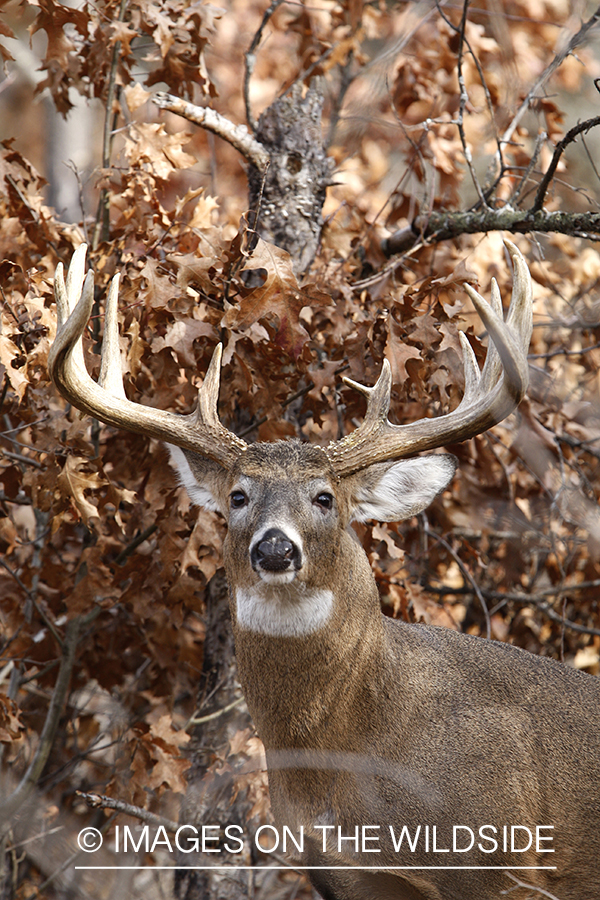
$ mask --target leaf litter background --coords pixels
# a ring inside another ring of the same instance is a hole
[[[122,7],[104,2],[75,9],[46,1],[3,4],[2,28],[7,74],[0,165],[0,282],[2,287],[0,489],[0,735],[5,790],[12,790],[35,753],[56,681],[68,621],[82,621],[69,697],[47,764],[8,853],[13,861],[3,897],[170,895],[168,876],[143,873],[123,884],[73,876],[74,835],[82,826],[105,822],[109,812],[90,810],[76,791],[96,791],[177,821],[189,766],[190,720],[198,711],[197,686],[203,651],[206,585],[220,567],[224,525],[216,514],[191,508],[159,443],[93,423],[67,408],[48,380],[45,361],[56,330],[52,292],[54,270],[84,238],[92,244],[99,312],[88,327],[87,364],[96,373],[105,293],[112,274],[121,270],[121,343],[126,390],[137,402],[187,413],[217,340],[225,344],[220,410],[223,421],[252,441],[296,436],[323,444],[356,426],[364,410],[362,398],[341,386],[340,373],[373,384],[385,355],[394,369],[393,416],[400,423],[456,406],[463,386],[458,331],[465,330],[481,362],[486,340],[461,287],[468,280],[489,296],[490,279],[497,277],[506,303],[512,280],[499,232],[419,248],[391,269],[380,248],[381,239],[428,209],[466,209],[475,199],[456,122],[460,104],[456,29],[462,9],[416,4],[319,3],[281,5],[266,26],[250,88],[255,116],[305,72],[323,76],[336,184],[328,191],[321,251],[305,278],[298,281],[286,252],[261,240],[249,257],[244,165],[230,145],[151,105],[154,86],[214,107],[236,123],[244,122],[243,59],[267,6],[258,2],[188,5],[182,0],[130,1]],[[515,238],[531,264],[535,298],[530,391],[519,412],[484,436],[451,448],[461,463],[450,489],[419,520],[358,528],[378,580],[385,614],[487,635],[598,673],[600,558],[600,377],[600,262],[594,242],[558,235]],[[559,48],[594,11],[585,4],[543,1],[486,5],[468,12],[464,128],[482,182],[493,159],[495,139]],[[515,132],[496,199],[507,200],[538,147],[528,186],[532,192],[564,130],[597,110],[598,38],[593,30],[587,43],[563,61]],[[67,114],[75,91],[97,100],[96,170],[82,186],[81,224],[66,224],[45,202],[40,95],[50,96],[58,111]],[[594,132],[565,152],[546,204],[551,209],[596,210],[599,196]],[[214,748],[205,778],[226,772],[230,753],[258,764],[239,777],[252,798],[251,825],[270,821],[260,742],[245,729]],[[102,166],[102,124],[115,42],[119,42],[114,140],[109,165]],[[41,77],[35,89],[19,80],[11,33],[38,48]],[[264,886],[257,896],[309,896],[294,872]],[[97,209],[101,189],[109,200],[110,228],[102,236]],[[262,285],[250,288],[242,272],[260,267],[267,274]],[[485,73],[491,114],[474,60]]]

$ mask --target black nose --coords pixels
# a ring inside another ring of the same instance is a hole
[[[254,569],[260,569],[271,572],[281,572],[286,570],[292,565],[299,569],[300,555],[298,547],[279,529],[271,528],[266,531],[260,540],[251,548],[251,562]]]

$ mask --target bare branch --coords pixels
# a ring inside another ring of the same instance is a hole
[[[116,565],[123,565],[129,556],[131,556],[137,548],[149,538],[153,533],[157,531],[157,526],[155,522],[141,532],[125,547],[120,552],[117,556],[114,561]]]
[[[445,548],[455,561],[465,581],[471,585],[472,590],[479,600],[486,622],[486,635],[487,639],[491,639],[491,623],[489,611],[482,591],[474,578],[456,552],[446,540],[430,529],[426,514],[420,514],[424,523],[424,529],[426,534],[432,536],[439,544]]]
[[[483,233],[500,230],[516,234],[525,234],[531,232],[551,233],[555,232],[584,238],[594,241],[600,241],[600,213],[579,213],[518,210],[508,206],[500,209],[483,208],[475,211],[453,212],[435,211],[417,217],[409,227],[400,230],[382,241],[381,248],[385,255],[390,256],[405,252],[413,247],[418,238],[426,239],[429,244],[456,238],[461,235]]]
[[[464,48],[467,47],[475,60],[475,56],[467,40],[465,33],[469,0],[464,0],[460,26],[457,30],[459,37],[459,48],[457,56],[457,74],[460,91],[459,108],[458,117],[456,121],[463,150],[464,157],[474,186],[479,198],[480,203],[487,207],[487,201],[484,195],[475,170],[471,152],[467,142],[464,127],[464,114],[469,99],[464,77],[463,68]],[[443,18],[448,21],[444,15]]]
[[[241,696],[232,702],[212,713],[200,717],[192,716],[184,728],[187,730],[192,726],[215,720],[230,711],[237,706],[244,702],[244,698]]]
[[[181,116],[191,122],[213,133],[229,143],[259,170],[264,170],[269,162],[269,155],[261,143],[250,133],[245,125],[236,125],[216,111],[208,107],[200,107],[182,99],[163,92],[157,92],[152,99],[159,108]]]
[[[340,117],[343,104],[349,88],[355,79],[355,75],[352,72],[355,57],[353,49],[351,50],[344,65],[340,67],[341,76],[341,80],[338,92],[332,102],[326,145],[328,147],[332,144]]]
[[[9,459],[13,459],[22,463],[39,469],[43,468],[42,464],[36,460],[28,457],[21,454],[6,450],[2,450],[2,455]]]
[[[514,887],[500,893],[507,895],[514,890],[521,888],[525,888],[529,891],[533,891],[537,894],[550,900],[560,900],[555,895],[543,889],[522,881],[511,873],[507,872],[508,877],[515,882]]]
[[[437,0],[436,7],[440,15],[447,25],[459,35],[460,44],[457,56],[457,71],[460,90],[460,102],[459,115],[456,121],[466,161],[474,186],[479,197],[477,207],[482,204],[487,206],[489,200],[506,170],[502,154],[502,146],[496,132],[494,134],[497,147],[496,154],[496,174],[491,183],[487,183],[484,189],[481,188],[472,160],[470,149],[467,145],[463,122],[465,109],[468,102],[468,98],[463,73],[463,47],[467,47],[478,74],[485,96],[490,119],[494,121],[494,106],[483,68],[469,41],[466,36],[466,25],[469,0],[464,0],[462,17],[460,27],[455,26],[443,10],[441,3]]]
[[[561,587],[551,588],[532,595],[517,593],[504,592],[479,588],[484,599],[497,601],[502,605],[508,602],[519,603],[528,606],[532,604],[536,606],[542,614],[564,627],[581,634],[600,636],[600,629],[581,625],[556,612],[550,605],[549,598],[557,598],[564,597],[576,591],[600,588],[600,579]],[[451,595],[462,596],[474,593],[471,587],[465,585],[459,588],[446,585],[434,585],[426,582],[423,587],[430,592],[440,595]]]
[[[542,131],[537,135],[533,151],[529,163],[524,171],[516,188],[510,199],[510,204],[516,208],[524,191],[527,186],[528,181],[537,164],[541,150],[547,138],[546,132]]]
[[[4,559],[0,558],[0,564],[10,575],[21,589],[27,598],[27,601],[34,606],[37,613],[53,636],[58,646],[62,648],[63,642],[52,621],[46,614],[37,601],[35,588],[28,588],[19,576]],[[27,505],[31,505],[30,500]]]

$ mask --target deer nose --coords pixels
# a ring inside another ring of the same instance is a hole
[[[272,528],[267,530],[253,546],[251,550],[251,562],[254,570],[264,570],[270,572],[283,572],[293,565],[297,570],[300,566],[300,555],[298,547],[290,540],[284,532],[279,529]]]

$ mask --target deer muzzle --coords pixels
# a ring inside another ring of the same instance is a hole
[[[266,531],[253,543],[250,553],[252,568],[260,574],[264,572],[274,574],[286,572],[290,570],[297,571],[301,568],[301,553],[299,548],[281,529],[271,528]]]

